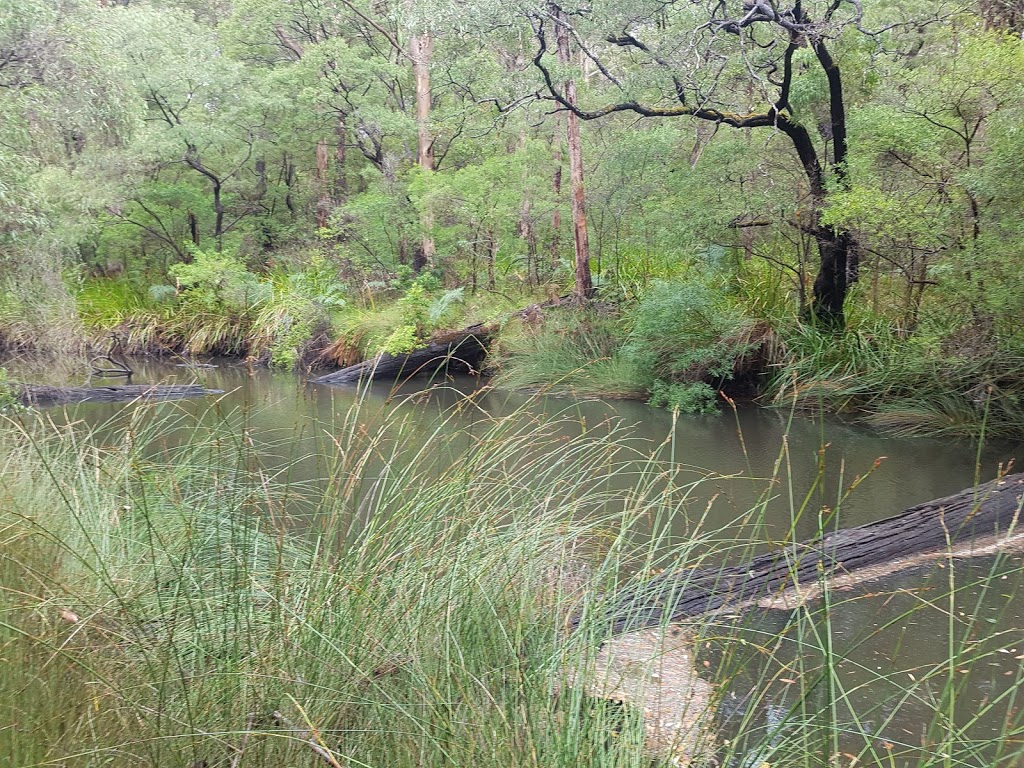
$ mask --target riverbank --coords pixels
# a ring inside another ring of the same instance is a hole
[[[652,281],[638,296],[603,297],[587,306],[548,306],[553,289],[521,290],[508,294],[445,287],[434,274],[406,275],[356,289],[337,281],[337,271],[316,257],[302,269],[256,275],[231,257],[199,253],[191,263],[175,266],[176,285],[150,285],[146,290],[124,279],[87,280],[74,295],[73,322],[56,336],[78,338],[77,349],[104,353],[174,355],[187,362],[212,356],[235,356],[249,365],[309,371],[352,365],[383,351],[401,355],[428,341],[432,335],[485,321],[496,329],[486,368],[500,387],[591,397],[640,399],[682,413],[713,413],[729,400],[755,400],[763,405],[838,413],[890,434],[977,439],[1024,437],[1024,351],[1012,330],[983,317],[972,322],[923,323],[910,334],[882,315],[852,315],[843,332],[813,327],[800,319],[785,302],[767,304],[741,282],[699,275]],[[0,313],[0,336],[7,351],[46,348],[53,334],[34,333]],[[77,348],[64,340],[61,349]]]

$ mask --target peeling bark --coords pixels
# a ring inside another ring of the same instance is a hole
[[[567,114],[567,145],[570,163],[570,172],[575,271],[574,294],[577,301],[585,301],[593,296],[594,290],[591,276],[589,246],[586,217],[583,159],[578,115],[571,108]],[[571,50],[567,17],[559,6],[552,4],[551,9],[557,25],[556,36],[558,59],[564,65],[571,61]],[[574,108],[577,104],[576,84],[574,78],[568,78],[563,85],[566,102]]]
[[[417,164],[426,171],[431,172],[435,169],[435,163],[433,147],[434,143],[430,128],[431,98],[431,88],[430,71],[433,49],[433,40],[428,32],[411,35],[409,39],[409,58],[411,59],[415,84],[415,111],[417,127]],[[420,247],[423,258],[423,268],[433,265],[436,249],[431,233],[433,226],[433,213],[425,208],[421,213],[422,238]]]

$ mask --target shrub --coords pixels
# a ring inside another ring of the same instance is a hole
[[[509,324],[502,330],[501,340],[489,363],[498,369],[494,380],[501,386],[518,389],[544,388],[549,391],[608,397],[633,398],[642,397],[646,390],[645,383],[640,380],[634,362],[621,352],[623,334],[620,322],[615,318],[592,312],[550,310],[544,315],[532,315],[521,326]]]
[[[670,410],[677,410],[683,413],[714,413],[717,409],[717,400],[716,391],[704,382],[686,383],[668,383],[661,381],[656,381],[651,389],[650,405],[657,407],[664,407]]]
[[[263,285],[255,274],[251,273],[237,257],[221,253],[209,253],[195,248],[192,262],[173,265],[169,271],[183,290],[183,298],[195,307],[209,311],[226,310],[238,313],[245,311],[269,296],[268,286]]]
[[[694,281],[657,281],[636,307],[633,326],[623,350],[645,376],[652,393],[652,404],[668,406],[686,412],[705,412],[711,408],[715,392],[740,375],[758,375],[759,367],[750,354],[764,343],[765,334],[721,288],[709,283]]]
[[[464,288],[459,288],[447,291],[436,298],[431,298],[430,291],[438,289],[440,285],[432,275],[418,277],[397,304],[402,320],[384,342],[381,348],[384,352],[394,355],[407,354],[428,339],[432,333],[454,314],[453,310],[456,305],[462,303],[464,296]]]

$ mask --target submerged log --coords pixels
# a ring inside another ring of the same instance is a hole
[[[43,385],[11,384],[10,388],[15,399],[23,405],[41,407],[74,404],[85,402],[120,402],[138,399],[175,399],[201,397],[213,394],[220,394],[222,390],[207,389],[198,384],[178,385],[131,385],[88,387],[56,387]]]
[[[390,380],[449,372],[476,373],[486,354],[494,330],[482,323],[461,330],[436,337],[428,344],[403,355],[393,355],[382,353],[373,358],[312,380],[315,384],[348,384],[380,378]]]
[[[665,572],[623,592],[604,617],[614,634],[672,622],[680,621],[718,610],[734,608],[769,600],[794,587],[810,585],[900,561],[914,565],[913,557],[944,552],[970,541],[1017,534],[1024,492],[1024,473],[1006,476],[965,491],[909,508],[897,516],[861,526],[835,531],[814,540],[787,545],[781,549],[755,556],[743,564]],[[577,627],[581,619],[576,616],[571,625]]]

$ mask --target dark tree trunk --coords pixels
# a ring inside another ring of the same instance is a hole
[[[561,125],[561,113],[556,113],[554,120],[554,130],[552,158],[554,169],[552,176],[553,208],[551,225],[552,229],[549,247],[551,273],[554,274],[557,270],[559,265],[561,241],[561,222],[562,174]]]
[[[422,245],[417,245],[414,249],[412,261],[412,268],[415,274],[421,273],[428,265],[429,261]]]
[[[141,399],[174,399],[198,397],[214,394],[219,394],[223,391],[206,389],[200,385],[128,385],[93,387],[55,387],[42,385],[12,384],[10,387],[15,398],[21,403],[27,406],[44,407],[74,404],[85,402],[117,402]]]
[[[441,335],[428,344],[405,355],[393,355],[382,353],[371,359],[312,380],[315,384],[352,384],[375,379],[394,380],[426,375],[444,374],[449,372],[478,373],[480,364],[486,355],[492,331],[480,323],[459,331]]]
[[[851,238],[848,232],[834,232],[820,227],[814,232],[820,259],[819,270],[813,285],[813,301],[808,307],[808,318],[826,328],[842,329],[845,324],[844,303],[848,291]]]
[[[658,625],[664,621],[679,621],[721,609],[734,609],[774,597],[791,588],[812,586],[824,579],[852,574],[869,567],[915,564],[912,557],[940,553],[958,544],[962,545],[974,539],[1017,533],[1024,487],[1024,474],[1015,474],[940,499],[912,507],[894,517],[858,527],[842,529],[807,542],[797,543],[754,557],[739,565],[668,571],[623,592],[608,611],[606,619],[611,630],[617,633]]]
[[[495,270],[496,264],[496,257],[498,246],[496,238],[492,232],[488,232],[486,236],[487,260],[487,286],[489,291],[496,291],[496,286]]]
[[[201,244],[201,237],[197,217],[193,211],[189,210],[187,216],[191,242],[198,248]],[[191,262],[191,256],[186,261]]]
[[[295,182],[295,174],[296,176],[295,166],[290,160],[286,154],[283,158],[283,178],[286,190],[285,195],[285,205],[293,219],[296,215],[296,208],[293,196],[293,189]]]
[[[215,214],[215,228],[214,235],[217,245],[217,251],[221,250],[223,244],[222,239],[224,228],[224,210],[222,200],[222,179],[203,164],[197,149],[194,145],[188,144],[184,159],[186,164],[204,176],[211,182],[213,195],[213,207]]]

